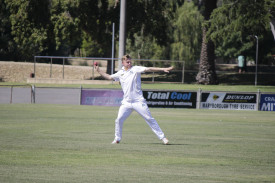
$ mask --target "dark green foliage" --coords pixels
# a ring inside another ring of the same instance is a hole
[[[274,40],[273,42],[269,23],[274,13],[274,6],[275,2],[270,0],[248,0],[246,1],[229,1],[228,3],[224,3],[221,7],[215,9],[211,16],[210,25],[208,35],[214,42],[216,46],[216,54],[227,59],[236,57],[241,54],[245,54],[251,58],[255,58],[255,36],[258,36],[259,40],[260,47],[265,48],[260,51],[259,57],[261,62],[265,56],[272,50],[269,49],[273,46],[274,48]]]
[[[38,0],[39,1],[34,0],[24,1],[11,0],[3,2],[6,6],[6,12],[9,16],[9,21],[11,22],[5,24],[10,30],[10,36],[12,37],[15,44],[13,48],[20,55],[21,59],[28,59],[37,53],[41,52],[47,48],[46,42],[47,38],[47,33],[49,14],[48,5],[48,1]]]
[[[190,3],[186,3],[182,6],[177,9],[176,16],[173,23],[174,30],[173,33],[173,42],[171,43],[171,47],[170,58],[174,60],[182,60],[185,62],[185,66],[190,66],[194,65],[199,58],[200,56],[200,50],[202,38],[201,37],[201,26],[203,19],[203,18],[197,9],[197,8],[191,1]]]
[[[11,34],[11,23],[9,19],[10,14],[8,10],[7,5],[4,0],[0,0],[0,42],[0,56],[1,60],[8,60],[10,59],[17,60],[16,49],[16,45],[14,41],[13,42],[13,37]]]
[[[195,0],[191,1],[177,0],[168,1],[160,0],[155,1],[147,0],[127,1],[127,39],[126,51],[136,58],[149,59],[163,59],[184,60],[187,65],[193,65],[200,56],[202,34],[201,27],[202,23],[201,14],[208,20],[205,24],[208,29],[208,39],[214,41],[216,56],[231,59],[243,52],[252,60],[255,56],[255,42],[254,35],[259,36],[259,63],[270,63],[275,50],[274,40],[269,23],[274,17],[274,0],[251,0],[245,1],[217,0],[218,8],[212,13],[205,11],[212,6],[216,6],[213,0]],[[77,56],[111,57],[112,35],[112,24],[115,23],[115,35],[116,47],[118,47],[120,1],[113,0],[0,0],[0,60],[33,60],[33,55],[57,55],[68,56],[75,55],[75,50],[79,50]]]

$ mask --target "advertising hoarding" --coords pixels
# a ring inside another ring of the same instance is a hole
[[[275,94],[261,94],[260,106],[260,110],[263,111],[275,111]]]
[[[147,102],[147,105],[150,107],[169,108],[196,108],[196,104],[197,92],[191,92],[173,91],[143,91],[143,95]]]
[[[123,92],[120,90],[93,90],[83,89],[81,95],[81,105],[89,105],[108,106],[120,106],[121,102],[123,98]]]
[[[196,108],[196,104],[197,92],[190,92],[168,91],[143,91],[143,95],[146,100],[149,107],[170,108]],[[92,90],[84,89],[82,90],[81,99],[81,105],[88,105],[111,106],[120,106],[121,102],[123,98],[123,92],[120,90]]]
[[[202,93],[202,95],[200,107],[202,109],[217,109],[236,110],[257,110],[257,95],[255,94],[232,93],[219,92],[211,92],[207,93]]]

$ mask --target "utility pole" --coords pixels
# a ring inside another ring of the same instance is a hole
[[[113,73],[114,71],[114,48],[115,46],[114,45],[115,41],[114,43],[115,29],[115,23],[113,23],[112,30],[112,57],[111,70],[111,74],[115,74]]]
[[[126,0],[120,0],[120,21],[119,38],[119,56],[118,65],[118,69],[121,69],[122,67],[122,63],[121,59],[124,54],[125,54],[125,50],[126,36],[125,37],[126,31]]]
[[[255,36],[257,42],[256,43],[256,61],[255,59],[256,64],[255,67],[256,65],[255,70],[255,86],[257,86],[257,82],[258,68],[258,36]]]

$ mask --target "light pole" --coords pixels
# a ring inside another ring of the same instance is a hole
[[[255,36],[257,42],[256,43],[256,65],[255,70],[256,68],[255,75],[255,86],[257,86],[257,79],[258,65],[258,36]]]
[[[122,63],[121,59],[122,57],[125,53],[125,49],[126,35],[125,37],[126,31],[126,0],[121,0],[120,3],[121,3],[120,10],[120,20],[119,37],[119,54],[118,65],[118,69],[121,69],[122,67]]]
[[[111,69],[111,74],[113,74],[114,68],[114,43],[115,29],[115,23],[113,23],[112,32],[112,61],[111,66],[112,64]]]

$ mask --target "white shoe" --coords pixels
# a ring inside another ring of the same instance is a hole
[[[164,145],[165,145],[169,144],[169,140],[167,138],[163,138],[162,140]]]
[[[119,141],[115,139],[114,139],[112,143],[110,144],[119,144],[120,141]]]

